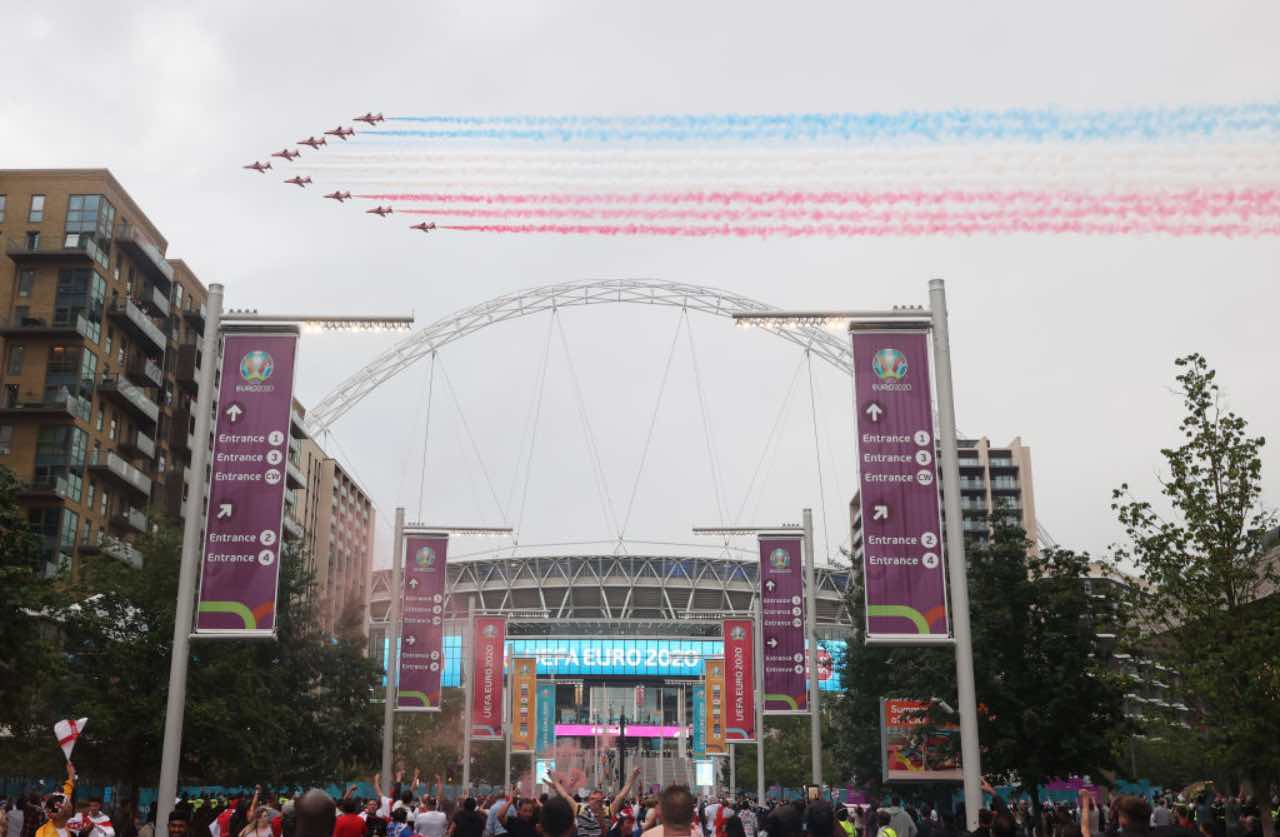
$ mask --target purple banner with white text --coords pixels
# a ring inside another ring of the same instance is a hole
[[[760,535],[759,540],[763,654],[764,712],[771,715],[802,714],[808,712],[808,698],[805,653],[805,608],[802,560],[802,537],[798,535]]]
[[[440,711],[442,695],[441,685],[444,666],[444,602],[448,537],[444,534],[405,537],[403,607],[396,711]]]
[[[853,338],[861,517],[868,642],[908,644],[948,639],[950,630],[943,553],[927,331],[916,330],[854,331]]]
[[[225,336],[224,344],[201,567],[196,633],[214,636],[274,636],[284,503],[297,334],[232,333]],[[196,439],[194,444],[206,444],[206,440]]]

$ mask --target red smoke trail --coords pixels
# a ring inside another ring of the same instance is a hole
[[[895,237],[997,235],[1013,234],[1060,235],[1064,234],[1117,236],[1134,235],[1249,237],[1280,235],[1280,225],[1257,227],[1245,224],[1174,223],[1161,221],[1144,222],[1027,221],[1010,220],[991,223],[973,222],[900,223],[849,225],[716,225],[712,226],[623,224],[616,225],[560,224],[474,224],[440,225],[441,229],[486,233],[620,236],[649,236],[691,238],[733,237],[745,238]]]

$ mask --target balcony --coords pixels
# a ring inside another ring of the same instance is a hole
[[[286,463],[287,488],[292,489],[300,489],[305,487],[306,483],[304,474],[301,470],[294,462],[291,456]]]
[[[24,417],[36,417],[48,419],[83,419],[87,421],[90,411],[90,405],[87,399],[64,392],[58,395],[47,396],[42,400],[20,400],[15,404],[0,407],[0,417],[12,419]]]
[[[99,260],[102,256],[101,249],[86,236],[82,238],[84,246],[67,246],[65,239],[50,238],[34,249],[27,246],[26,242],[10,239],[6,243],[6,253],[11,260],[20,265],[60,262],[71,260],[82,260],[92,263]]]
[[[291,408],[290,417],[290,432],[293,437],[299,439],[307,438],[308,435],[305,429],[305,420],[303,416],[295,410]]]
[[[155,325],[141,307],[130,300],[117,300],[108,309],[109,316],[144,347],[149,354],[162,355],[167,344],[165,333]]]
[[[168,317],[170,312],[170,303],[167,293],[155,284],[149,282],[144,284],[138,296],[139,304],[151,314],[158,317]]]
[[[185,512],[184,491],[187,474],[186,469],[172,471],[168,474],[163,484],[161,503],[161,507],[165,515],[172,519],[181,518]]]
[[[101,545],[101,551],[135,569],[143,569],[143,556],[137,549],[130,544],[122,541],[109,540]]]
[[[184,311],[183,315],[191,327],[199,333],[203,335],[207,314],[207,310],[206,306],[202,304],[196,308],[189,308]]]
[[[144,498],[149,498],[151,491],[151,481],[144,473],[128,463],[114,451],[100,451],[93,452],[88,458],[88,468],[105,477],[112,477],[122,486],[132,490]]]
[[[19,497],[34,499],[44,499],[67,498],[69,493],[68,481],[65,476],[49,476],[36,479],[20,484],[17,493]]]
[[[146,234],[133,225],[122,222],[117,225],[114,235],[114,239],[117,245],[122,247],[147,274],[167,291],[172,286],[174,271],[159,249]]]
[[[111,517],[111,524],[123,530],[144,533],[148,532],[148,521],[145,513],[132,507],[124,507]]]
[[[163,386],[163,369],[151,359],[141,354],[134,354],[129,360],[127,367],[127,373],[143,387],[158,389]]]
[[[1005,470],[1016,469],[1017,467],[1016,463],[1011,459],[1003,458],[992,458],[989,462],[990,468],[994,470]]]
[[[178,352],[176,371],[177,382],[182,388],[192,394],[198,392],[198,376],[201,358],[198,347],[193,343],[180,345]]]
[[[156,455],[155,441],[149,436],[137,430],[124,436],[119,443],[119,449],[126,454],[154,460]]]
[[[304,538],[305,532],[303,526],[289,515],[283,516],[284,532],[285,541],[300,541]]]
[[[82,314],[78,314],[69,322],[52,322],[46,318],[28,316],[20,318],[0,319],[0,337],[16,338],[53,337],[66,339],[84,338],[93,339],[90,321]]]
[[[170,425],[168,441],[170,451],[176,455],[180,455],[189,461],[192,452],[190,426],[191,428],[191,418],[190,407],[183,406],[174,411]]]
[[[142,388],[135,385],[122,375],[104,376],[98,386],[99,393],[105,398],[109,398],[125,408],[135,419],[150,429],[154,429],[159,417],[160,408],[156,403],[146,396]]]

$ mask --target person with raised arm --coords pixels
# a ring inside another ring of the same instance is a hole
[[[605,824],[621,809],[623,804],[629,797],[636,781],[642,771],[637,767],[632,772],[628,780],[612,801],[607,810],[602,808],[604,793],[598,789],[592,790],[585,803],[580,803],[565,789],[557,772],[547,777],[559,796],[567,801],[574,814],[578,837],[603,837],[602,814]]]

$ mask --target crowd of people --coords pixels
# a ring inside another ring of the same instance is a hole
[[[906,804],[897,795],[854,806],[817,799],[757,804],[748,798],[700,797],[685,785],[671,785],[657,793],[642,793],[638,769],[616,793],[574,787],[570,777],[554,774],[543,778],[547,793],[534,794],[530,785],[480,797],[464,793],[447,799],[442,776],[429,787],[417,771],[409,783],[400,772],[386,788],[380,775],[373,776],[374,796],[361,798],[352,784],[338,800],[318,788],[302,794],[274,793],[258,785],[253,792],[220,797],[182,795],[166,822],[167,837],[962,837],[1103,837],[1107,835],[1138,835],[1154,837],[1262,837],[1260,812],[1251,799],[1204,792],[1194,799],[1116,796],[1103,808],[1087,792],[1071,803],[1044,804],[1037,812],[1026,798],[1011,804],[984,781],[983,789],[990,806],[979,811],[977,829],[966,833],[960,815],[938,811],[934,805]],[[0,837],[155,837],[156,805],[143,812],[125,801],[108,814],[99,798],[76,800],[74,767],[68,762],[66,781],[54,792],[0,800]]]

